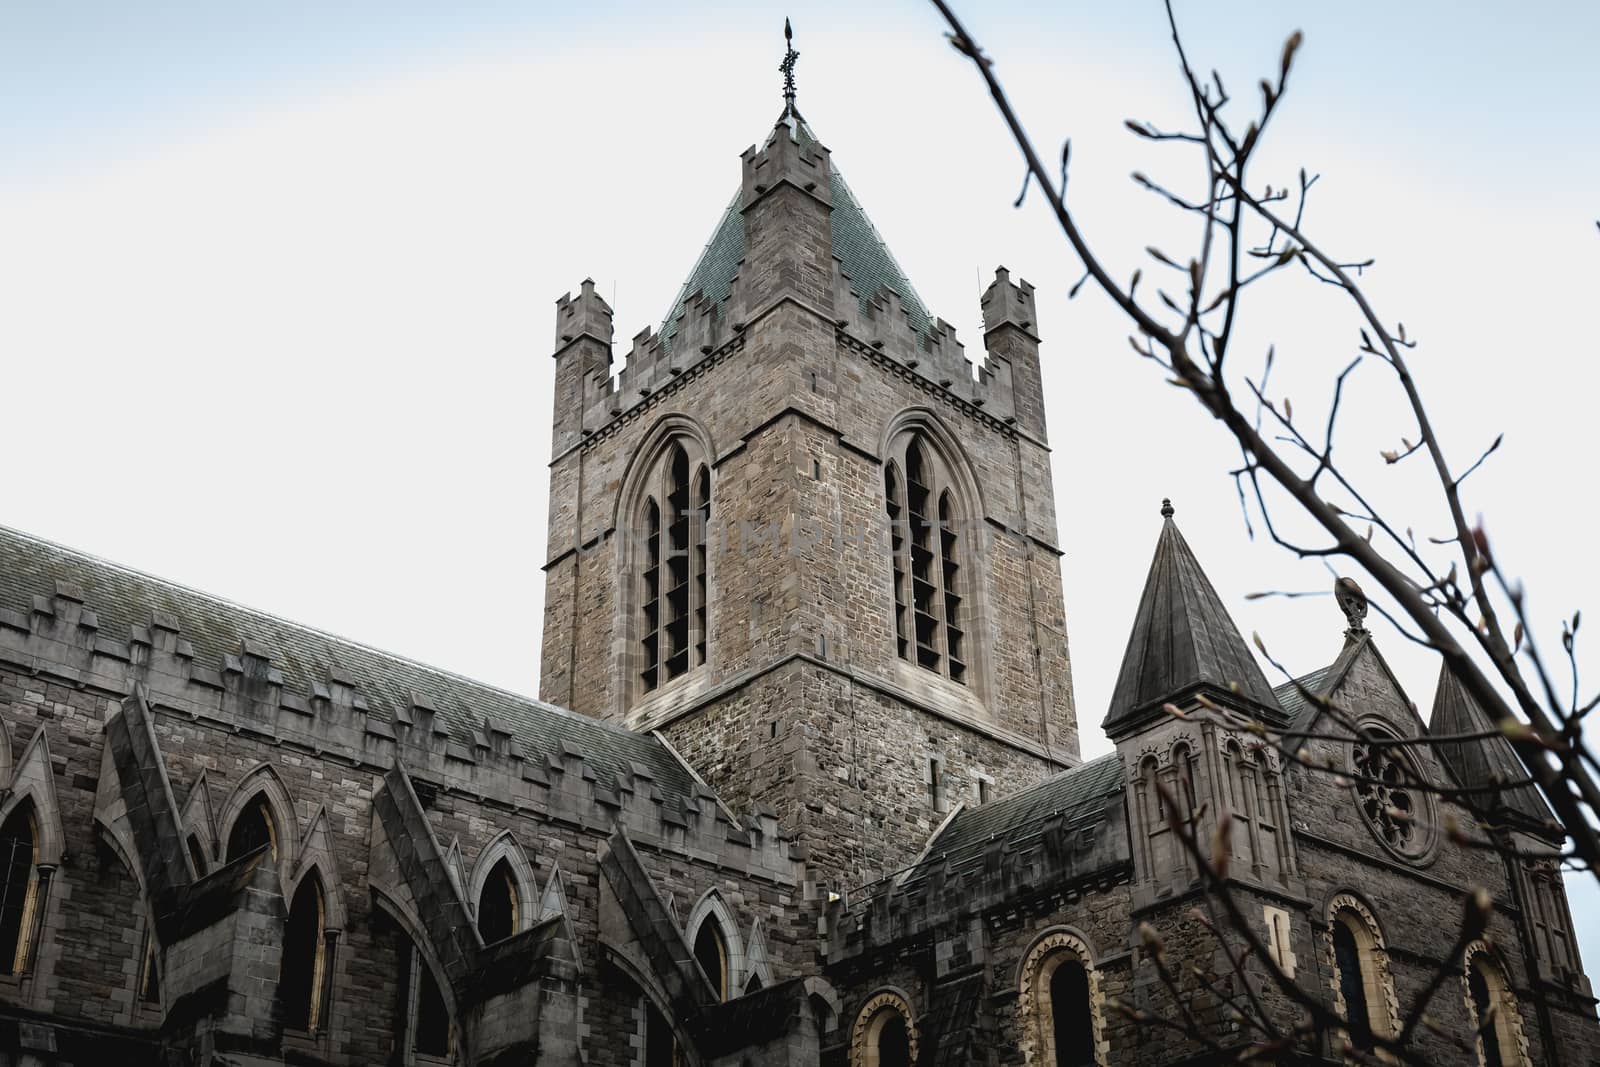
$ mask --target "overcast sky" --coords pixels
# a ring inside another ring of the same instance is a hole
[[[1247,536],[1227,470],[1234,459],[1220,431],[1126,347],[1124,323],[1093,291],[1067,302],[1078,267],[1037,198],[1013,211],[1021,168],[971,68],[943,42],[935,12],[922,3],[533,4],[509,0],[126,4],[110,1],[0,7],[0,417],[7,457],[0,521],[196,587],[521,691],[537,692],[554,299],[591,275],[615,308],[618,344],[661,319],[739,180],[738,157],[778,116],[782,17],[796,20],[801,108],[925,300],[981,358],[978,295],[999,263],[1037,285],[1077,705],[1087,755],[1107,749],[1098,731],[1156,536],[1163,496],[1239,623],[1299,673],[1337,655],[1344,621],[1329,597],[1247,601],[1256,589],[1330,589],[1329,572]],[[1301,165],[1320,174],[1309,223],[1341,259],[1377,258],[1369,283],[1383,315],[1421,339],[1414,366],[1459,469],[1503,430],[1505,447],[1469,484],[1469,509],[1485,514],[1501,560],[1528,581],[1546,649],[1559,649],[1559,618],[1600,599],[1593,559],[1596,234],[1600,8],[1587,4],[1302,3],[1180,3],[1191,55],[1245,99],[1296,27],[1307,39],[1259,181],[1288,185]],[[1187,258],[1194,232],[1126,179],[1131,169],[1192,182],[1198,161],[1127,136],[1124,117],[1181,125],[1185,104],[1158,3],[963,4],[1046,154],[1073,137],[1072,200],[1108,261],[1130,273],[1150,243]],[[1356,325],[1330,289],[1296,282],[1264,291],[1242,321],[1240,360],[1279,346],[1275,388],[1305,413],[1325,410],[1330,373],[1356,354]],[[1446,532],[1420,473],[1384,469],[1377,452],[1412,434],[1378,365],[1353,378],[1344,453],[1419,535]],[[1378,642],[1426,715],[1438,664],[1378,623]],[[1600,897],[1587,881],[1574,899],[1591,968],[1600,958]]]

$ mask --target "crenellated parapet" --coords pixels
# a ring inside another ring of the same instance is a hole
[[[80,556],[66,555],[72,566],[128,587],[114,591],[125,612],[135,605],[190,600],[197,622],[157,608],[119,634],[105,629],[82,587],[63,583],[16,606],[0,605],[0,662],[36,677],[105,695],[111,720],[138,688],[152,720],[172,716],[267,740],[288,750],[311,753],[380,775],[399,762],[427,789],[453,791],[487,805],[528,812],[604,834],[620,823],[639,841],[792,886],[802,881],[804,866],[769,814],[736,819],[668,746],[658,740],[227,604]],[[190,874],[180,841],[161,845],[169,874],[153,880],[176,884]],[[130,749],[130,771],[139,761],[136,736]]]
[[[943,937],[995,909],[1012,910],[1033,899],[1057,898],[1068,906],[1127,882],[1133,876],[1126,817],[1120,790],[1085,805],[1051,812],[972,840],[957,833],[936,835],[927,852],[911,870],[842,895],[830,905],[823,922],[821,951],[831,967],[898,945]]]

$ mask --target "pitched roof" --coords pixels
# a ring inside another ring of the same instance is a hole
[[[952,875],[970,867],[982,866],[986,846],[1001,839],[1009,851],[1019,851],[1037,842],[1045,822],[1059,815],[1066,826],[1096,821],[1104,810],[1108,799],[1124,788],[1121,758],[1113,752],[1051,776],[1034,785],[986,804],[961,810],[931,841],[918,868],[935,863],[949,863]],[[911,883],[923,872],[919,869],[906,879]]]
[[[830,165],[830,183],[833,205],[831,221],[833,253],[841,262],[841,271],[852,280],[863,313],[881,288],[887,287],[897,293],[915,332],[924,334],[932,320],[923,303],[848,186],[838,168]],[[686,302],[698,291],[720,307],[728,298],[745,251],[745,232],[740,193],[735,193],[660,327],[660,336],[669,350]],[[804,146],[817,140],[802,118],[780,120],[771,136],[790,136]]]
[[[1359,640],[1347,640],[1339,655],[1333,663],[1276,687],[1274,693],[1288,720],[1284,741],[1285,747],[1291,749],[1299,747],[1299,738],[1294,735],[1310,731],[1324,706],[1314,698],[1326,698],[1338,687],[1358,658],[1369,637],[1364,636]]]
[[[1174,522],[1170,505],[1163,506],[1164,522],[1103,727],[1109,733],[1131,725],[1154,712],[1163,702],[1201,690],[1232,697],[1275,719],[1284,714],[1272,690],[1217,593]]]
[[[668,796],[694,796],[695,783],[689,770],[656,738],[612,726],[567,710],[246,607],[0,526],[0,607],[26,610],[35,597],[51,598],[59,582],[76,586],[83,594],[85,608],[97,614],[101,635],[127,641],[135,627],[148,626],[154,611],[176,618],[198,661],[219,665],[225,655],[237,655],[244,640],[268,649],[287,689],[306,694],[314,682],[325,682],[333,665],[356,679],[373,716],[393,718],[394,709],[410,707],[413,692],[433,704],[453,739],[468,744],[487,717],[504,726],[524,746],[541,755],[559,756],[562,742],[569,742],[599,774],[626,775],[634,762],[649,770],[657,786]]]
[[[1538,829],[1545,829],[1556,823],[1555,817],[1508,739],[1497,731],[1493,736],[1473,741],[1439,741],[1438,751],[1464,787],[1473,789],[1504,784],[1505,789],[1475,798],[1487,806],[1495,806]],[[1428,732],[1442,738],[1454,735],[1487,733],[1495,730],[1490,717],[1446,664],[1441,666]]]

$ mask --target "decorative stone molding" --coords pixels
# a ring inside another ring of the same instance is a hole
[[[886,988],[878,991],[869,997],[857,1014],[851,1033],[850,1048],[850,1067],[879,1067],[879,1056],[878,1042],[884,1026],[891,1017],[898,1015],[904,1023],[908,1041],[910,1062],[918,1063],[919,1035],[908,999],[902,991]]]
[[[1501,1062],[1509,1067],[1531,1067],[1529,1044],[1523,1027],[1521,1012],[1507,976],[1507,971],[1497,955],[1483,940],[1470,943],[1464,952],[1461,975],[1462,991],[1468,1016],[1478,1033],[1475,1049],[1479,1067],[1488,1067],[1483,1041],[1493,1038],[1498,1043]],[[1484,1020],[1480,1018],[1469,980],[1474,966],[1481,967],[1497,1019],[1489,1031],[1483,1031]]]
[[[1374,1032],[1386,1036],[1394,1036],[1396,1022],[1400,1017],[1398,999],[1382,931],[1373,913],[1362,900],[1350,893],[1341,893],[1331,899],[1326,910],[1326,925],[1322,933],[1324,955],[1335,1007],[1340,1016],[1348,1019],[1348,1011],[1341,986],[1334,945],[1334,924],[1345,921],[1339,916],[1341,912],[1356,917],[1357,944],[1363,949],[1362,979],[1369,1007],[1381,1006],[1382,1015],[1369,1019]],[[1332,1032],[1336,1047],[1341,1047],[1349,1036],[1341,1028]]]
[[[1395,857],[1413,865],[1426,865],[1435,857],[1438,842],[1436,801],[1426,785],[1427,779],[1405,747],[1393,743],[1398,738],[1381,722],[1364,721],[1360,725],[1361,732],[1382,743],[1374,744],[1357,739],[1349,747],[1349,771],[1352,777],[1350,790],[1363,819],[1376,840]]]
[[[510,830],[504,830],[497,835],[480,852],[475,862],[466,895],[468,904],[475,917],[489,876],[503,858],[510,868],[516,900],[516,932],[530,929],[543,915],[536,915],[540,901],[540,894],[532,865]]]
[[[1056,1063],[1054,1041],[1054,1004],[1050,1001],[1049,988],[1056,967],[1068,960],[1074,960],[1084,968],[1089,990],[1089,1014],[1092,1028],[1095,1063],[1103,1066],[1108,1063],[1109,1045],[1104,1026],[1105,999],[1093,961],[1094,953],[1086,940],[1074,931],[1062,927],[1048,930],[1037,939],[1025,956],[1019,970],[1018,1020],[1024,1064],[1051,1067]]]

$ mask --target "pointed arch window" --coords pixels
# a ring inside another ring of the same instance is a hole
[[[517,931],[519,918],[519,899],[514,875],[509,861],[503,857],[492,868],[483,886],[477,906],[477,923],[480,934],[486,944],[503,940]]]
[[[667,445],[656,462],[644,473],[639,508],[632,527],[638,542],[631,550],[635,553],[637,690],[641,695],[654,691],[706,662],[708,651],[708,560],[707,531],[711,517],[712,497],[710,469],[693,440],[677,437]]]
[[[258,793],[241,810],[229,833],[225,862],[231,863],[263,846],[268,846],[270,856],[275,862],[278,857],[277,830],[271,812],[269,801],[264,793]]]
[[[964,570],[967,552],[968,519],[953,488],[954,479],[940,453],[922,432],[913,428],[893,438],[885,474],[885,505],[890,527],[891,568],[895,601],[896,650],[899,657],[960,684],[969,684],[972,647],[969,637],[968,578]]]
[[[38,828],[31,802],[24,802],[17,807],[0,827],[0,865],[3,869],[3,881],[0,885],[0,973],[19,974],[26,972],[29,962],[38,901],[40,877],[38,866]]]
[[[403,934],[400,938],[401,960],[406,968],[406,981],[402,987],[401,1011],[405,1026],[404,1041],[414,1057],[448,1058],[452,1053],[454,1040],[449,1011],[443,991],[420,950]]]
[[[303,878],[292,899],[285,931],[279,983],[279,997],[284,1013],[284,1025],[289,1029],[315,1033],[321,1028],[326,964],[325,907],[320,879],[313,873]]]
[[[1330,913],[1328,937],[1332,966],[1331,977],[1336,999],[1336,1007],[1346,1020],[1346,1036],[1351,1046],[1360,1052],[1372,1052],[1376,1046],[1376,1037],[1391,1035],[1393,985],[1383,942],[1371,913],[1351,895],[1337,898]]]
[[[1522,1033],[1520,1011],[1504,969],[1481,940],[1468,947],[1463,977],[1466,987],[1466,999],[1471,1013],[1480,1064],[1484,1067],[1526,1067],[1525,1041]]]
[[[708,915],[701,923],[696,935],[693,950],[695,958],[706,975],[720,1000],[727,1000],[729,987],[729,956],[726,943],[716,919]]]

